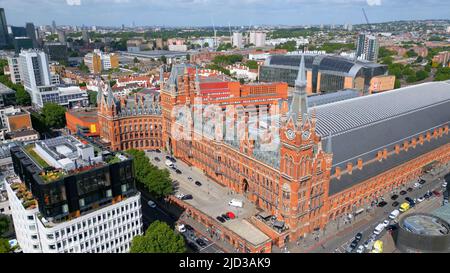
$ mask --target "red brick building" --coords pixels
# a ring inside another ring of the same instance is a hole
[[[177,65],[163,86],[160,95],[142,100],[117,101],[109,89],[106,96],[99,95],[99,122],[100,134],[115,150],[164,148],[181,160],[200,169],[214,181],[244,195],[261,209],[286,224],[289,229],[281,235],[266,229],[268,236],[281,245],[286,240],[295,240],[318,229],[323,229],[329,221],[374,204],[378,197],[395,189],[421,174],[426,166],[443,164],[450,160],[449,128],[450,106],[450,84],[445,82],[428,83],[367,96],[340,101],[320,102],[320,98],[311,106],[306,95],[306,73],[302,59],[293,97],[287,98],[287,85],[280,83],[245,85],[233,82],[220,81],[220,77],[200,77],[195,68],[188,65]],[[276,113],[265,121],[253,119],[254,115],[266,112]],[[243,127],[241,136],[216,138]],[[239,121],[236,125],[223,123],[227,114]],[[227,112],[230,105],[245,106],[230,113]],[[254,127],[263,129],[263,133],[254,139]],[[196,111],[206,118],[196,124]],[[264,232],[263,226],[255,219],[256,224]],[[217,112],[210,111],[213,104]]]

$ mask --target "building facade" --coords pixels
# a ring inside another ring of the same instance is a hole
[[[444,82],[428,83],[367,96],[340,99],[334,94],[308,97],[308,59],[304,55],[300,60],[293,96],[288,98],[286,85],[276,83],[245,85],[200,76],[197,69],[188,65],[175,65],[170,76],[162,87],[160,97],[160,114],[153,116],[161,122],[162,127],[150,127],[153,121],[137,115],[130,121],[121,122],[118,109],[124,109],[123,104],[115,100],[111,92],[98,98],[104,106],[99,111],[99,125],[102,138],[109,140],[114,149],[149,149],[145,144],[145,124],[161,137],[158,148],[164,148],[177,158],[199,169],[212,180],[244,196],[258,207],[288,227],[282,234],[265,230],[273,240],[281,242],[294,241],[326,227],[327,223],[371,205],[382,195],[402,186],[422,173],[425,166],[447,163],[450,159],[449,127],[450,105],[450,83]],[[237,125],[220,123],[230,105],[244,105],[230,114],[238,121]],[[275,111],[275,115],[265,121],[253,121],[254,114]],[[228,132],[233,132],[240,126],[244,128],[242,136],[226,137]],[[267,130],[267,134],[252,138],[255,126]],[[200,123],[194,123],[196,111],[205,117]],[[218,111],[212,116],[210,106]],[[263,149],[269,143],[273,149]]]
[[[357,44],[357,51],[356,53],[357,57],[364,60],[376,62],[378,60],[379,44],[376,36],[362,33],[363,34],[359,34]]]
[[[89,69],[91,73],[97,74],[102,72],[102,71],[120,67],[119,66],[119,57],[117,54],[113,53],[109,53],[109,54],[101,52],[100,50],[94,50],[94,52],[86,54],[85,58],[84,56],[84,61],[86,65]]]
[[[70,136],[65,136],[21,146],[12,147],[11,153],[14,169],[17,176],[6,182],[6,186],[18,241],[24,252],[43,252],[47,253],[82,252],[104,253],[109,252],[128,252],[134,236],[142,234],[140,195],[135,188],[132,160],[120,154],[107,154],[95,151],[93,147]]]

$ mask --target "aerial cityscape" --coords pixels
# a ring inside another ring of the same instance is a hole
[[[113,253],[176,253],[180,254],[297,253],[450,253],[450,134],[450,4],[444,1],[336,0],[213,1],[151,0],[84,0],[12,1],[0,0],[0,253]],[[212,269],[217,262],[187,259],[176,266]],[[258,261],[233,263],[234,267],[269,268],[271,259]]]

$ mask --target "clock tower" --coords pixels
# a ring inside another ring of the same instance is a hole
[[[298,76],[295,82],[295,88],[289,112],[282,115],[280,133],[281,144],[280,151],[280,172],[281,172],[278,213],[278,219],[287,223],[290,229],[290,241],[295,240],[310,233],[317,228],[323,228],[326,218],[324,207],[328,194],[329,176],[331,168],[331,155],[322,149],[322,138],[315,132],[316,120],[315,109],[308,110],[306,87],[306,73],[304,56],[301,57]]]

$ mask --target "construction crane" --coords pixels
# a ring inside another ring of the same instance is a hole
[[[371,30],[371,26],[366,13],[364,8],[362,8],[363,13],[369,29],[369,32]]]
[[[216,50],[217,42],[217,34],[213,18],[212,17],[211,15],[212,26],[213,24],[214,36],[213,49]]]

